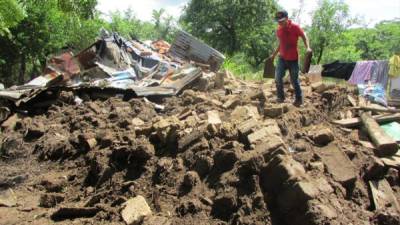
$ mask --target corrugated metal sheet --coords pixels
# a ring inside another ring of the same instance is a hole
[[[191,60],[210,65],[213,71],[217,71],[223,63],[226,57],[221,53],[184,31],[179,31],[174,42],[171,47],[169,51],[172,56],[177,57],[182,59]]]

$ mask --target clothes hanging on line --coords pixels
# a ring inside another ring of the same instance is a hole
[[[378,61],[373,61],[373,65],[371,69],[371,83],[378,83],[382,85],[383,87],[387,87],[388,82],[388,78],[389,64],[387,60],[376,60]]]
[[[386,88],[388,83],[388,79],[389,65],[387,60],[372,60],[368,61],[361,61],[357,62],[355,67],[349,80],[349,83],[354,84],[364,84],[368,82],[375,84],[376,83],[380,84],[385,88]]]
[[[391,99],[392,98],[400,99],[400,77],[392,77],[394,78],[390,78],[390,86],[389,91]]]
[[[389,72],[389,76],[394,77],[400,77],[400,56],[398,55],[394,55],[394,56],[390,58],[389,63],[390,67]]]
[[[322,76],[325,77],[331,77],[340,79],[349,80],[356,65],[356,63],[355,62],[349,63],[345,62],[341,62],[337,60],[331,63],[323,65]]]
[[[354,84],[363,84],[370,80],[371,78],[371,71],[374,61],[360,61],[358,62],[357,62],[355,67],[349,80],[349,83]]]

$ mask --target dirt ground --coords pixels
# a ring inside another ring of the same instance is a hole
[[[207,92],[187,90],[178,96],[169,98],[155,98],[150,100],[164,106],[164,110],[155,109],[154,105],[138,98],[126,99],[115,97],[104,99],[88,99],[79,105],[73,103],[73,92],[62,92],[57,102],[43,113],[34,115],[15,114],[2,126],[0,161],[0,224],[125,224],[121,214],[126,201],[136,196],[143,196],[153,213],[138,224],[148,225],[165,224],[221,225],[225,224],[322,225],[332,224],[361,225],[373,224],[382,225],[400,224],[400,216],[391,206],[376,211],[372,203],[367,181],[386,178],[394,192],[396,199],[400,200],[399,170],[377,165],[373,150],[363,146],[359,141],[368,139],[364,131],[344,129],[329,123],[334,119],[341,119],[350,106],[345,97],[354,93],[351,88],[335,87],[322,93],[313,92],[307,82],[303,80],[305,100],[304,106],[297,108],[290,103],[293,92],[287,84],[287,103],[277,104],[274,99],[275,93],[274,85],[237,81],[225,84],[225,90],[212,89]]]

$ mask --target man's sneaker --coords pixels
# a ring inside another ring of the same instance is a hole
[[[302,105],[303,105],[303,101],[301,100],[295,100],[293,104],[294,106],[299,107]]]

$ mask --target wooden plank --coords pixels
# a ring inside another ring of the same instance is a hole
[[[388,105],[391,106],[398,107],[396,108],[400,107],[400,100],[398,99],[389,99],[388,101]]]
[[[358,140],[357,142],[361,144],[363,146],[370,149],[375,149],[375,148],[372,143],[368,141],[364,141]]]
[[[338,125],[349,128],[354,127],[356,127],[363,124],[360,118],[349,118],[351,119],[336,120],[331,123]],[[372,117],[379,123],[383,123],[396,121],[400,121],[400,113],[396,113],[398,114],[386,115],[376,115]]]
[[[352,106],[356,107],[357,106],[357,102],[356,101],[352,96],[348,95],[347,94],[347,98],[349,102],[350,102]]]
[[[393,191],[390,186],[386,179],[382,179],[384,180],[374,181],[369,181],[369,185],[371,190],[372,198],[372,202],[375,208],[375,210],[383,210],[387,208],[388,207],[393,207],[396,211],[400,213],[400,207],[393,192]]]
[[[354,107],[353,109],[368,111],[377,112],[381,112],[396,113],[400,113],[400,109],[393,109],[381,107],[366,106],[363,106],[359,107]]]
[[[392,167],[398,169],[400,169],[400,151],[398,151],[395,155],[388,157],[384,157],[380,158],[387,167]]]
[[[363,97],[359,97],[359,106],[363,107],[368,105],[368,104],[367,100]]]
[[[396,154],[399,148],[399,147],[395,140],[391,137],[385,133],[385,132],[373,118],[367,113],[362,113],[361,115],[361,119],[363,124],[367,130],[368,133],[372,141],[378,150],[374,152],[379,156],[390,156]]]

